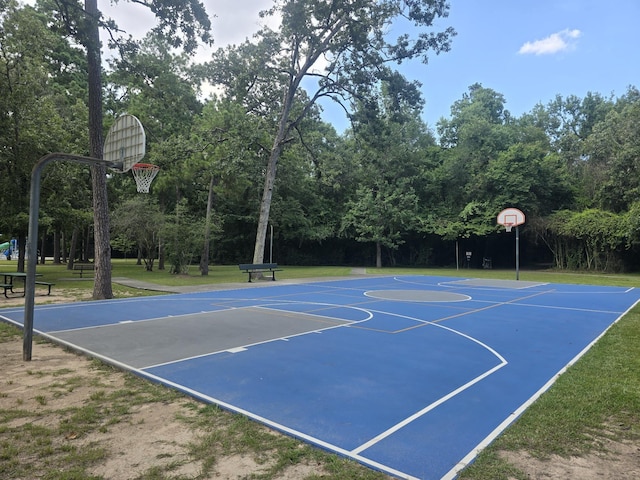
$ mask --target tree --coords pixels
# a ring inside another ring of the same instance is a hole
[[[117,31],[117,27],[112,20],[104,22],[98,9],[97,0],[85,0],[83,9],[76,0],[60,0],[53,9],[62,20],[62,26],[69,35],[73,35],[79,43],[85,47],[88,67],[88,77],[89,139],[90,145],[89,154],[94,158],[102,158],[103,137],[101,44],[99,30],[101,26],[109,28],[111,32]],[[170,43],[174,48],[182,47],[187,52],[192,52],[197,46],[199,38],[208,43],[209,38],[210,23],[203,5],[197,0],[150,0],[137,3],[149,8],[155,14],[159,24],[152,30],[162,36],[170,39]],[[111,275],[111,261],[109,235],[109,215],[106,184],[106,167],[95,164],[92,168],[95,256],[95,277],[93,299],[112,298]],[[122,52],[135,47],[132,42],[113,37],[113,46],[119,46]]]
[[[188,214],[185,201],[177,203],[174,215],[167,215],[166,223],[163,229],[163,241],[166,246],[168,259],[171,264],[170,273],[177,274],[187,274],[192,261],[201,246],[201,241],[203,234],[203,227],[201,222]]]
[[[355,239],[360,242],[373,242],[376,247],[376,268],[382,268],[382,246],[394,250],[403,243],[402,236],[415,225],[415,215],[418,205],[417,197],[405,179],[392,183],[382,179],[378,179],[371,188],[361,187],[357,190],[355,199],[348,204],[348,211],[343,220],[343,229],[353,228],[356,233]]]
[[[174,135],[188,134],[195,118],[202,110],[202,103],[198,100],[196,91],[198,83],[191,74],[189,64],[190,58],[186,53],[173,51],[167,39],[149,33],[142,41],[138,49],[127,54],[125,58],[117,58],[110,62],[112,70],[107,77],[108,84],[107,111],[115,117],[124,111],[139,118],[144,126],[147,137],[154,140],[151,144],[165,140]]]
[[[161,235],[165,222],[165,217],[154,198],[147,196],[138,195],[128,199],[118,206],[112,214],[111,223],[114,234],[119,237],[119,244],[125,244],[135,243],[141,251],[146,271],[152,271],[154,263],[158,250]]]
[[[507,125],[511,119],[509,111],[505,109],[506,100],[503,95],[476,82],[468,88],[469,92],[464,94],[462,99],[456,101],[451,108],[451,119],[441,119],[437,126],[442,147],[460,147],[470,152],[476,151],[484,157],[497,149],[501,149],[505,142],[496,126]]]
[[[382,267],[382,246],[395,251],[403,242],[408,232],[417,230],[420,215],[419,200],[416,190],[420,188],[423,163],[423,148],[434,140],[419,117],[423,104],[417,85],[406,81],[400,74],[390,74],[387,81],[381,83],[380,92],[372,92],[369,99],[362,102],[354,115],[353,137],[359,148],[353,159],[360,167],[359,187],[349,203],[343,222],[342,230],[353,229],[356,233],[356,240],[363,242],[374,242],[376,246],[376,267]]]
[[[592,176],[589,184],[593,186],[593,200],[597,201],[599,206],[616,212],[628,210],[640,197],[640,133],[638,127],[640,123],[640,98],[632,102],[624,98],[620,100],[620,107],[611,110],[603,120],[594,126],[590,135],[585,141],[585,152],[588,156],[588,162],[591,166],[589,172]]]
[[[442,52],[450,49],[450,40],[456,33],[450,28],[438,33],[426,32],[436,18],[448,16],[448,3],[443,0],[419,0],[408,2],[404,0],[275,0],[273,8],[262,12],[263,16],[279,15],[282,19],[278,32],[265,28],[258,32],[256,44],[246,43],[240,47],[230,47],[226,54],[219,52],[216,58],[221,60],[213,63],[211,76],[216,84],[228,86],[235,83],[235,87],[226,89],[229,95],[239,94],[250,105],[271,105],[256,100],[256,95],[279,91],[278,111],[274,115],[276,126],[266,170],[253,258],[254,263],[261,263],[264,257],[265,242],[278,162],[285,146],[292,141],[291,135],[316,102],[323,96],[343,103],[366,97],[371,87],[388,75],[389,71],[381,66],[420,57],[426,62],[428,51]],[[404,33],[394,40],[389,38],[388,27],[393,21],[405,20],[416,34]],[[294,111],[305,78],[317,81],[317,89]],[[226,72],[227,58],[240,57],[248,69],[237,75],[237,68]],[[324,68],[319,66],[322,61],[328,62]]]
[[[602,164],[596,161],[592,162],[585,142],[591,134],[595,126],[606,118],[607,114],[613,107],[612,99],[606,99],[600,95],[589,92],[583,99],[571,94],[565,98],[559,95],[545,106],[538,105],[531,114],[534,124],[545,132],[550,142],[550,150],[555,152],[566,165],[567,171],[573,179],[573,184],[576,189],[576,202],[579,208],[589,208],[595,206],[596,192],[606,176],[606,172],[602,168]]]
[[[60,55],[68,54],[69,58],[73,56],[71,47],[58,39],[47,28],[46,19],[31,6],[20,7],[17,2],[8,1],[0,14],[0,187],[3,193],[0,204],[3,214],[0,224],[4,232],[15,235],[18,239],[19,246],[18,269],[23,272],[28,218],[28,195],[31,170],[36,160],[51,151],[59,150],[70,138],[64,127],[59,108],[64,102],[64,95],[57,97],[58,90],[52,86],[57,79],[56,65],[49,54],[53,46]]]

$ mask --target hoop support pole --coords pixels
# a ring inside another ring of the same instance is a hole
[[[23,334],[23,361],[31,361],[32,351],[35,283],[37,258],[38,223],[40,196],[41,172],[47,164],[53,161],[71,161],[93,165],[102,165],[116,169],[121,168],[121,163],[107,161],[100,159],[62,153],[51,153],[39,159],[34,166],[32,170],[30,190],[30,200],[28,233],[26,249],[27,257],[27,274],[25,278],[25,300]]]
[[[516,225],[515,238],[515,253],[516,273],[516,280],[519,280],[519,226]]]

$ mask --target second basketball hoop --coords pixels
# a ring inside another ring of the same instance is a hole
[[[137,187],[137,191],[140,193],[149,193],[150,186],[160,169],[160,167],[156,165],[144,163],[137,163],[131,167],[131,168]]]
[[[516,208],[506,208],[497,215],[497,223],[504,226],[507,232],[511,231],[512,227],[516,226],[515,233],[515,256],[516,280],[519,280],[519,230],[518,226],[525,223],[525,216],[523,212]]]
[[[511,231],[512,227],[521,225],[525,223],[525,216],[523,212],[516,208],[507,208],[500,212],[497,217],[497,223],[504,226],[507,232]]]

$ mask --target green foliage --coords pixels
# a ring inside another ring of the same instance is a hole
[[[116,207],[111,217],[111,225],[113,232],[121,245],[128,245],[135,244],[141,252],[147,271],[152,271],[160,244],[162,230],[166,220],[155,199],[145,195],[138,195],[128,199]]]
[[[177,274],[187,274],[193,260],[202,244],[203,234],[203,224],[199,221],[189,215],[185,202],[181,202],[176,206],[175,213],[167,216],[162,232],[164,246],[167,257],[171,265],[170,273]]]
[[[543,240],[553,253],[556,266],[560,268],[595,270],[600,271],[616,271],[622,269],[620,253],[629,245],[632,228],[627,215],[620,215],[597,209],[590,209],[580,212],[565,210],[556,212],[544,220],[537,220],[534,227],[539,238]]]
[[[4,73],[0,78],[0,164],[0,188],[4,194],[0,198],[0,208],[3,212],[0,227],[4,232],[10,231],[15,235],[26,235],[26,225],[17,218],[18,213],[28,211],[28,198],[31,170],[36,160],[47,153],[65,149],[69,136],[63,125],[64,121],[62,117],[66,103],[65,95],[56,88],[57,76],[64,67],[60,62],[64,54],[73,52],[72,48],[47,28],[47,19],[29,6],[22,7],[11,0],[0,16],[0,69]],[[56,58],[51,58],[52,46],[59,50]],[[54,185],[45,183],[44,188]]]
[[[380,247],[387,247],[391,252],[403,244],[407,232],[415,231],[420,223],[420,199],[423,171],[426,166],[421,154],[421,149],[433,143],[433,138],[419,118],[422,101],[419,95],[415,95],[415,85],[409,83],[399,75],[394,75],[390,81],[383,82],[377,94],[360,103],[354,117],[353,139],[357,150],[353,156],[358,168],[358,185],[347,204],[341,227],[342,234],[351,235],[359,242],[374,242],[377,247],[376,265],[380,267],[382,263]]]
[[[445,2],[278,0],[261,15],[280,18],[279,29],[262,28],[251,41],[217,50],[208,63],[195,64],[189,54],[197,38],[209,41],[209,23],[198,0],[156,1],[144,5],[153,9],[160,22],[141,42],[126,41],[115,29],[115,23],[102,19],[121,55],[111,61],[105,76],[105,126],[124,111],[137,115],[147,129],[147,161],[162,167],[148,199],[155,201],[160,217],[170,211],[170,229],[185,229],[188,242],[172,252],[172,270],[179,272],[202,252],[205,235],[198,225],[209,219],[209,259],[218,263],[248,261],[261,223],[273,227],[276,255],[293,261],[351,263],[368,261],[370,250],[357,242],[378,246],[391,262],[430,262],[453,241],[467,241],[476,251],[500,242],[494,217],[505,207],[518,207],[528,216],[522,239],[534,246],[542,264],[552,261],[556,267],[603,271],[639,268],[640,262],[640,179],[640,91],[632,86],[618,99],[597,94],[560,96],[516,118],[506,109],[507,99],[499,92],[475,82],[451,107],[451,117],[438,122],[439,146],[420,118],[423,103],[417,82],[410,82],[391,67],[396,63],[448,51],[455,33],[448,27],[432,28],[449,11]],[[0,65],[5,73],[0,79],[0,208],[0,230],[8,238],[26,236],[28,176],[36,158],[53,150],[89,155],[87,91],[88,67],[83,9],[74,1],[39,0],[35,8],[6,0],[0,13]],[[48,245],[54,236],[66,253],[74,253],[74,243],[92,245],[93,193],[87,166],[51,164],[43,177],[40,227]],[[110,175],[108,179],[109,206],[123,219],[122,206],[136,193],[131,175]],[[350,117],[352,128],[340,135],[320,117],[319,99],[335,99]],[[111,246],[130,255],[139,240],[118,223]],[[409,21],[421,27],[416,35],[389,37],[388,24]],[[148,265],[151,269],[160,240],[144,241]],[[205,80],[216,86],[216,95],[204,100],[199,90]],[[265,191],[271,202],[265,214]]]

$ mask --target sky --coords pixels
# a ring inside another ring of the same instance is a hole
[[[618,97],[624,94],[630,85],[640,88],[640,0],[487,0],[450,0],[450,15],[444,19],[436,19],[434,29],[439,31],[451,25],[457,32],[450,51],[439,55],[432,54],[427,65],[416,59],[397,68],[409,79],[421,82],[423,96],[426,102],[423,119],[433,129],[441,117],[450,118],[450,107],[467,92],[470,85],[478,83],[503,95],[506,101],[505,107],[516,117],[531,111],[537,103],[546,105],[558,95],[583,97],[589,92]],[[252,36],[264,20],[258,17],[258,12],[270,6],[272,0],[202,0],[211,16],[215,48],[239,43]],[[140,7],[121,2],[112,8],[102,4],[98,7],[116,19],[120,26],[136,36],[142,36],[153,22],[149,14],[144,15]],[[348,126],[341,109],[324,105],[323,117],[340,131]],[[200,50],[197,60],[206,61],[211,50]]]

